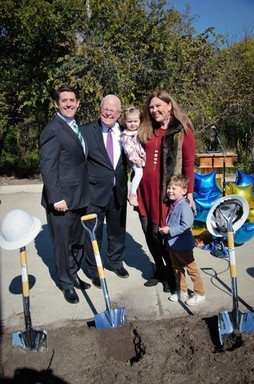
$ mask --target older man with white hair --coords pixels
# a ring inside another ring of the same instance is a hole
[[[125,155],[121,143],[120,136],[122,129],[118,122],[121,112],[121,100],[115,95],[109,94],[101,100],[99,119],[81,126],[81,132],[88,145],[88,172],[91,197],[88,209],[88,213],[96,213],[98,217],[98,223],[96,233],[96,237],[100,248],[101,247],[103,231],[103,225],[104,219],[106,219],[108,244],[107,249],[107,255],[109,269],[116,273],[119,277],[126,278],[130,275],[123,266],[123,261],[125,249],[126,216],[127,196],[127,164]],[[87,240],[86,251],[87,270],[92,282],[96,287],[100,287],[100,281],[92,248],[90,242]]]

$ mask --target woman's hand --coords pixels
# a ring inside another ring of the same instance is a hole
[[[196,211],[196,207],[195,202],[193,198],[193,194],[192,193],[188,193],[187,196],[188,201],[189,199],[189,204],[192,209],[195,215]]]

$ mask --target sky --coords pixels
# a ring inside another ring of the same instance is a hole
[[[254,36],[254,0],[171,0],[172,3],[175,4],[176,10],[181,12],[185,9],[187,2],[191,7],[191,16],[197,15],[198,16],[197,20],[193,24],[198,33],[202,33],[207,28],[213,26],[217,34],[220,33],[234,41],[240,41],[246,34]]]

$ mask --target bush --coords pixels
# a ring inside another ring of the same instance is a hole
[[[36,178],[40,175],[39,166],[39,157],[38,152],[34,151],[35,152],[27,153],[24,157],[20,158],[16,156],[7,156],[1,161],[0,168],[0,175],[2,176],[22,178]]]

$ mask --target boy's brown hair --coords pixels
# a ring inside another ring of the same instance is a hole
[[[175,175],[170,177],[167,182],[167,188],[171,183],[179,186],[184,189],[186,189],[188,188],[189,178],[187,176],[178,174],[180,175]]]

